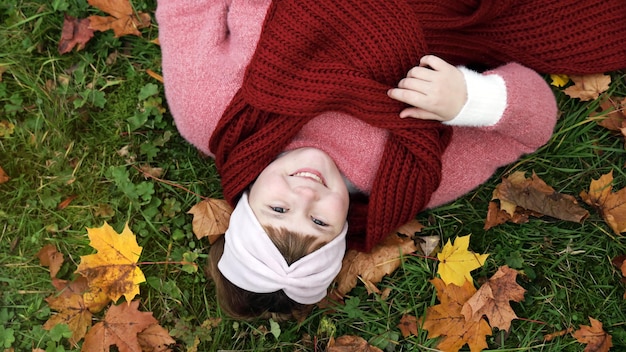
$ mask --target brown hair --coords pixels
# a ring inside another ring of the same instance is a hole
[[[212,244],[209,250],[209,262],[206,270],[215,283],[217,300],[222,310],[228,315],[236,319],[247,320],[258,318],[271,318],[277,321],[288,320],[292,318],[299,320],[307,316],[313,306],[296,302],[287,296],[283,290],[276,291],[271,293],[257,293],[242,289],[232,283],[222,275],[217,266],[224,249],[224,235]],[[318,237],[294,233],[282,228],[278,229],[268,226],[264,228],[267,234],[289,265],[306,255],[321,247],[326,243],[316,243]]]

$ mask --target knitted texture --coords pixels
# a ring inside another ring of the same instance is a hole
[[[572,45],[574,51],[564,52],[550,48],[550,44],[559,43],[567,37],[544,9],[544,1],[527,2],[499,0],[456,0],[429,2],[358,0],[337,2],[333,0],[282,0],[273,2],[268,11],[257,50],[247,70],[242,87],[234,97],[211,138],[210,148],[216,154],[216,164],[221,175],[225,198],[234,204],[241,193],[278,154],[310,119],[324,111],[341,111],[357,117],[374,126],[387,129],[390,133],[376,177],[367,208],[360,201],[353,201],[349,215],[351,241],[367,251],[389,232],[408,220],[424,207],[440,181],[441,155],[450,138],[450,129],[438,123],[408,119],[397,119],[397,113],[404,107],[384,94],[426,53],[434,53],[453,63],[476,63],[495,65],[510,61],[517,61],[544,72],[581,73],[604,71],[623,67],[615,48],[608,54],[599,53],[595,42],[594,58],[584,57],[589,47]],[[583,1],[559,6],[583,9],[588,2],[602,8],[604,2]],[[616,25],[614,34],[606,27],[603,36],[612,38],[626,33],[622,25]],[[609,0],[604,10],[624,10],[624,2]],[[366,237],[356,238],[354,234],[362,235],[366,224]]]
[[[426,39],[432,54],[439,55],[450,63],[468,65],[477,64],[489,67],[506,62],[518,62],[539,72],[546,73],[589,74],[623,69],[626,65],[626,22],[624,18],[626,11],[626,0],[589,0],[567,1],[513,0],[408,0],[418,12]]]
[[[372,235],[358,241],[367,251],[384,236],[423,209],[438,186],[441,175],[441,156],[451,136],[451,128],[437,122],[396,118],[403,104],[388,98],[386,93],[427,50],[416,19],[399,3],[374,0],[355,2],[346,8],[341,1],[292,1],[275,1],[269,8],[261,38],[246,74],[242,88],[235,96],[212,136],[210,149],[215,151],[217,165],[221,175],[225,198],[232,202],[285,147],[306,122],[324,111],[342,111],[358,117],[376,127],[387,129],[390,133],[368,204],[352,199],[349,215],[350,231],[349,240],[364,230]],[[389,191],[400,189],[404,192]]]

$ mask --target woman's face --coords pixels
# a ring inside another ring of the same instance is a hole
[[[287,152],[274,161],[263,170],[251,187],[249,195],[249,204],[260,223],[265,226],[269,225],[278,228],[283,227],[290,231],[319,237],[320,241],[328,242],[337,236],[342,230],[346,221],[349,203],[349,195],[342,176],[334,162],[328,154],[316,148],[301,148]]]

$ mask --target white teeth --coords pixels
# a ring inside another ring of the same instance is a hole
[[[319,183],[323,185],[323,181],[322,180],[318,175],[308,172],[301,172],[291,175],[293,176],[310,178],[313,179]]]

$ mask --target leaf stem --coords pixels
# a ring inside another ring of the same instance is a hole
[[[196,193],[174,182],[159,178],[146,172],[138,167],[134,165],[130,165],[132,167],[142,174],[143,176],[147,178],[151,178],[157,181],[171,186],[182,190],[198,197],[202,199],[203,200],[208,200],[209,198]]]

